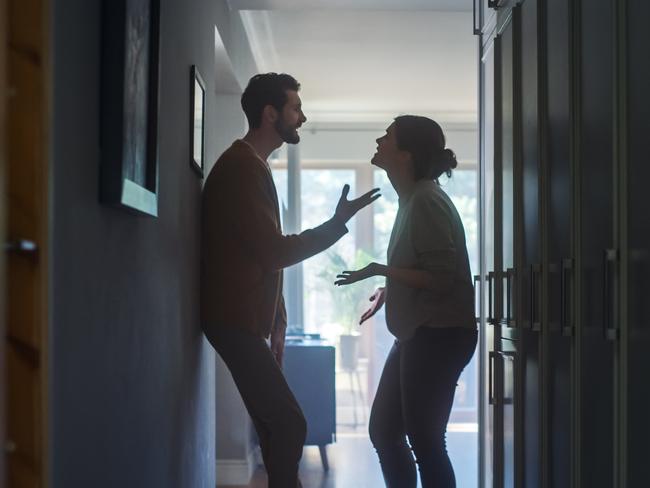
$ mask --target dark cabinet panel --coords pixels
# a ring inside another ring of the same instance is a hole
[[[623,195],[627,209],[627,241],[628,252],[627,281],[625,285],[627,298],[621,304],[628,310],[627,376],[627,410],[626,414],[627,438],[627,487],[647,486],[650,475],[650,464],[648,460],[648,441],[650,437],[650,383],[647,378],[650,367],[650,235],[650,220],[647,209],[648,185],[650,178],[650,138],[648,134],[650,110],[650,67],[647,50],[650,45],[650,30],[647,25],[650,18],[650,6],[649,2],[627,1],[627,29],[628,59],[627,77],[628,117],[627,195]]]
[[[495,52],[497,43],[493,38],[482,47],[481,66],[481,172],[482,198],[483,248],[481,254],[483,265],[482,269],[493,276],[495,267],[495,241],[496,237],[495,222],[495,100]],[[496,416],[494,396],[494,358],[496,335],[494,322],[491,317],[493,313],[492,300],[492,282],[487,282],[487,275],[483,282],[483,300],[488,306],[483,307],[483,317],[480,325],[482,332],[482,356],[486,364],[483,370],[484,379],[482,383],[485,387],[481,394],[483,407],[483,435],[480,443],[484,483],[484,488],[490,488],[500,486],[495,480],[495,465],[500,465],[501,440],[496,435],[500,421]]]
[[[579,197],[579,231],[578,262],[580,329],[580,373],[579,410],[580,434],[578,446],[581,486],[592,488],[610,488],[614,486],[613,385],[614,368],[613,341],[606,339],[606,330],[614,326],[611,319],[612,284],[610,278],[615,254],[606,252],[613,247],[613,128],[613,31],[612,26],[613,0],[593,0],[581,3],[579,15],[580,28],[579,137],[580,156],[578,161]]]
[[[513,296],[512,270],[515,266],[515,244],[516,186],[519,143],[519,122],[518,59],[520,11],[517,6],[504,24],[498,38],[497,75],[497,89],[496,128],[497,159],[500,163],[500,173],[494,174],[500,184],[499,202],[501,239],[496,250],[501,260],[500,266],[494,276],[495,282],[494,286],[497,315],[495,322],[500,324],[499,329],[502,337],[507,339],[497,342],[499,348],[495,367],[497,406],[498,417],[502,421],[498,435],[502,443],[502,457],[498,472],[498,480],[502,487],[511,488],[518,486],[517,479],[520,465],[519,458],[517,423],[517,400],[519,393],[517,378],[517,371],[509,359],[515,355],[516,341],[509,340],[514,337],[514,331],[510,326],[516,324],[516,316],[511,315]],[[513,351],[503,352],[504,343],[509,344]]]
[[[572,99],[570,95],[572,77],[570,57],[572,50],[570,23],[571,2],[564,0],[546,0],[545,13],[545,48],[546,68],[544,77],[545,93],[545,168],[547,185],[545,190],[546,232],[544,238],[547,251],[546,326],[548,333],[546,352],[544,361],[548,386],[545,390],[544,404],[547,412],[545,427],[547,442],[546,458],[548,487],[567,487],[571,485],[571,351],[572,297],[570,292],[573,281],[573,263],[570,238],[572,209],[571,144],[572,119],[571,115]]]
[[[516,411],[518,404],[518,398],[516,385],[517,371],[517,356],[516,343],[506,339],[502,342],[501,349],[498,353],[502,388],[500,401],[502,406],[503,418],[503,429],[504,449],[503,453],[504,467],[514,466],[517,461],[518,457],[516,449],[517,444],[516,439],[517,434]],[[516,478],[517,473],[517,469],[504,469],[503,476],[503,487],[514,487],[518,486]]]
[[[523,400],[521,405],[522,425],[522,449],[523,487],[534,488],[541,486],[542,466],[542,454],[541,445],[543,440],[541,403],[542,387],[541,341],[540,337],[542,314],[541,290],[542,278],[540,243],[541,236],[540,217],[540,99],[539,72],[540,57],[539,40],[541,34],[539,30],[540,17],[538,0],[527,0],[521,4],[521,152],[520,229],[517,250],[519,257],[521,327],[519,350],[523,383],[522,388]]]
[[[502,92],[501,121],[502,153],[502,221],[503,269],[514,267],[514,183],[515,161],[515,142],[514,138],[515,124],[515,105],[513,72],[514,66],[513,52],[514,48],[513,42],[514,32],[510,23],[502,35],[501,87]]]

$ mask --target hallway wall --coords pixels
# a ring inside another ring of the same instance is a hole
[[[58,0],[53,2],[53,144],[51,189],[52,269],[50,424],[51,484],[54,488],[211,487],[215,486],[215,354],[201,333],[199,321],[199,217],[201,182],[188,163],[189,65],[197,64],[207,86],[207,112],[215,111],[214,27],[223,3],[212,0],[161,0],[160,124],[159,129],[159,218],[140,217],[98,203],[99,160],[101,0]],[[210,137],[206,137],[206,160],[215,160],[218,149]],[[217,128],[214,115],[207,117],[206,135]]]

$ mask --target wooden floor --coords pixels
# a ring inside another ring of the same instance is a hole
[[[368,437],[367,423],[369,415],[369,405],[373,399],[367,397],[367,391],[359,392],[354,390],[355,384],[348,375],[338,372],[336,380],[336,394],[337,442],[326,447],[331,470],[324,472],[318,447],[305,447],[300,466],[300,478],[304,488],[381,488],[385,486],[377,457]],[[458,488],[477,488],[478,428],[477,424],[450,424],[447,436],[447,444],[450,457],[454,466]],[[267,488],[267,478],[263,467],[259,467],[247,486],[218,486],[218,488]],[[367,385],[367,367],[360,369],[361,385]]]
[[[336,443],[326,447],[331,469],[326,473],[322,467],[318,447],[305,447],[300,467],[300,478],[304,488],[380,488],[385,487],[375,452],[366,434],[362,433],[338,434]],[[477,474],[476,431],[448,431],[447,439],[448,447],[456,475],[457,488],[477,488]],[[260,467],[254,474],[249,485],[233,487],[218,487],[221,488],[267,488],[267,481],[264,469]]]
[[[342,434],[337,437],[337,443],[327,446],[330,469],[327,473],[323,469],[318,449],[317,447],[305,447],[300,467],[300,478],[304,488],[380,488],[384,485],[378,461],[367,435],[359,434]],[[250,484],[245,487],[219,487],[222,488],[267,488],[266,475],[263,468],[259,468],[252,477]]]

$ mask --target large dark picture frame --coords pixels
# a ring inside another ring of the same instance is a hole
[[[145,215],[158,216],[158,118],[159,96],[159,32],[160,0],[104,0],[102,12],[101,109],[101,155],[100,198],[103,203]]]
[[[205,84],[195,64],[191,66],[190,86],[190,165],[202,178],[204,173],[205,155],[205,131],[206,109],[206,93]]]

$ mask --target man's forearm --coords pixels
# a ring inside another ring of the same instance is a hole
[[[279,232],[268,236],[257,236],[258,255],[266,268],[273,270],[278,270],[289,267],[325,250],[335,243],[348,232],[346,225],[339,220],[333,218],[316,227],[306,230],[299,234],[283,235]]]

